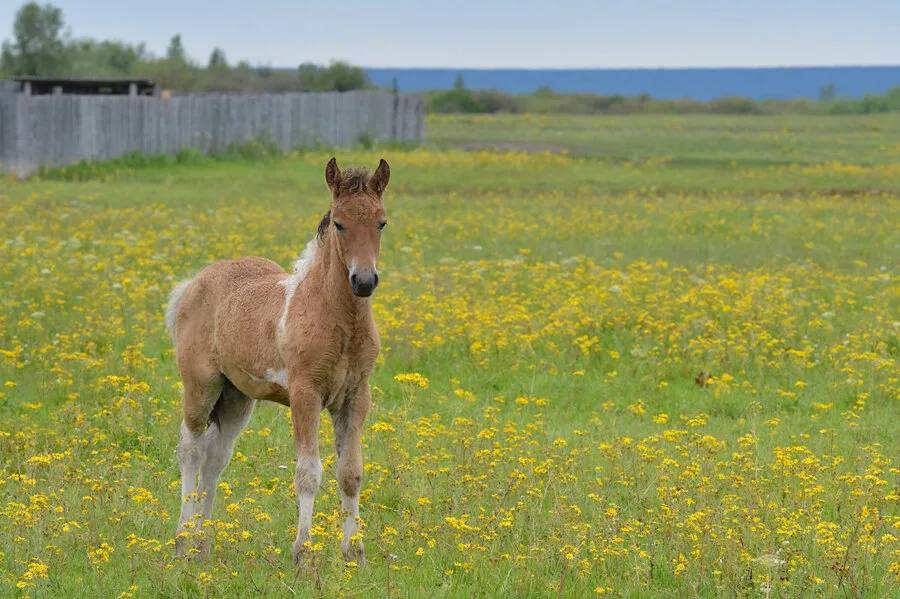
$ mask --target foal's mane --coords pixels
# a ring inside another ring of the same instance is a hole
[[[335,197],[354,195],[367,192],[370,175],[368,169],[361,167],[350,167],[342,172],[338,183],[337,188],[334,192]],[[317,237],[320,241],[325,238],[331,219],[329,210],[323,217],[318,226],[317,233]]]
[[[340,178],[335,195],[337,197],[362,193],[366,191],[370,176],[368,169],[361,167],[350,167],[341,173]]]

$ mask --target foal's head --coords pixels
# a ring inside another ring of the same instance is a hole
[[[332,158],[325,167],[325,179],[332,193],[331,209],[319,225],[319,237],[333,236],[337,245],[341,259],[347,268],[350,286],[355,296],[366,297],[371,295],[378,283],[376,263],[380,248],[381,232],[387,222],[382,200],[382,196],[390,177],[389,163],[382,159],[372,176],[364,169],[350,168],[343,172],[337,167],[336,159]]]

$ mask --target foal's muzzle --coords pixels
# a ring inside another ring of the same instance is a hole
[[[370,297],[378,284],[379,278],[377,272],[363,273],[354,272],[350,276],[350,283],[354,295],[361,297]]]

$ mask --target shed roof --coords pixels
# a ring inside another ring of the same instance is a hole
[[[157,86],[151,80],[135,78],[111,79],[88,79],[33,77],[17,77],[12,80],[17,82],[23,91],[28,86],[31,94],[37,95],[54,93],[57,88],[61,94],[120,95],[128,95],[134,85],[137,95],[154,95]]]

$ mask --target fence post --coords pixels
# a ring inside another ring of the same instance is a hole
[[[394,141],[398,141],[399,137],[398,132],[398,125],[400,102],[399,92],[396,86],[396,78],[394,81],[394,88],[392,96],[393,104],[392,117],[391,140]]]

